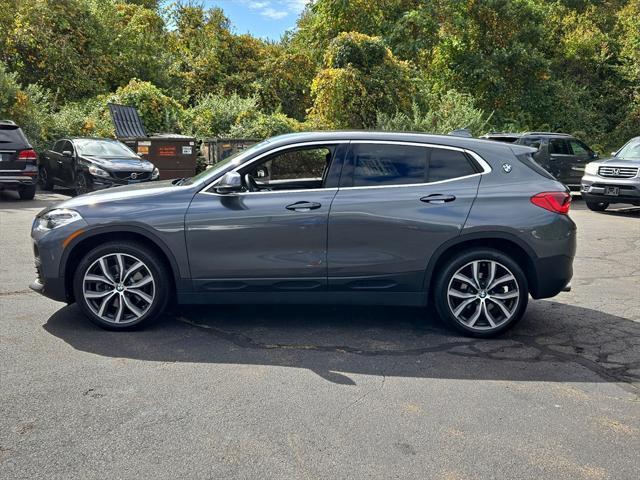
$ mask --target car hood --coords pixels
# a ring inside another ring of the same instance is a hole
[[[139,158],[125,157],[120,158],[114,157],[104,157],[84,155],[81,158],[97,165],[101,168],[116,171],[129,171],[133,170],[138,171],[153,171],[154,165],[150,162]]]
[[[166,180],[164,181],[147,182],[100,190],[96,191],[72,198],[57,204],[49,207],[41,212],[40,215],[51,209],[56,208],[83,209],[83,207],[89,207],[93,208],[112,203],[123,201],[130,203],[134,200],[141,205],[147,200],[153,199],[153,197],[162,196],[164,197],[170,194],[187,189],[189,187],[176,186],[171,183],[175,180]]]
[[[592,162],[590,162],[599,166],[606,166],[629,167],[640,167],[640,160],[624,160],[615,157],[603,159]]]

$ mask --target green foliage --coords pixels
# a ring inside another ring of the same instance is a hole
[[[397,60],[379,37],[372,37],[356,32],[339,34],[331,43],[325,55],[325,68],[318,73],[312,84],[312,95],[315,101],[310,114],[322,123],[337,128],[370,128],[375,125],[377,114],[408,110],[415,87],[411,77],[411,70],[408,63]]]
[[[297,29],[286,34],[280,42],[268,42],[245,34],[237,35],[220,8],[206,8],[195,2],[161,2],[157,0],[0,0],[0,117],[18,121],[37,148],[62,135],[114,135],[106,103],[110,101],[137,106],[149,132],[181,132],[204,136],[261,137],[303,129],[372,128],[442,132],[468,126],[474,131],[544,129],[579,133],[588,141],[609,151],[640,132],[640,0],[430,0],[316,0],[309,3],[298,20]]]
[[[446,134],[458,128],[468,128],[473,134],[477,135],[485,132],[489,120],[482,110],[475,107],[474,100],[470,95],[460,93],[454,90],[450,90],[443,95],[431,95],[427,102],[426,112],[419,104],[414,103],[410,114],[399,112],[393,115],[382,113],[378,114],[376,127],[381,130],[425,132],[439,134]]]
[[[201,137],[217,137],[229,135],[231,128],[238,120],[256,112],[256,100],[253,98],[242,98],[236,94],[226,95],[219,95],[209,94],[199,99],[194,107],[187,110],[185,114],[185,123],[190,126],[189,132]]]

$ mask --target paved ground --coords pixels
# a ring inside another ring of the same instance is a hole
[[[580,240],[573,291],[546,301],[532,301],[527,315],[515,331],[499,340],[481,341],[458,337],[441,326],[432,313],[407,308],[209,307],[181,309],[147,332],[111,333],[98,330],[81,317],[80,310],[41,298],[27,289],[33,270],[28,232],[33,214],[59,195],[39,195],[34,202],[20,202],[9,192],[0,196],[0,478],[261,478],[372,478],[461,479],[498,478],[637,479],[640,464],[640,209],[628,208],[600,214],[587,211],[579,201],[572,215],[578,224]]]

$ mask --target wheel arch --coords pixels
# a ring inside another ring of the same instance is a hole
[[[151,249],[165,264],[170,269],[173,291],[175,292],[180,280],[180,276],[178,264],[173,254],[163,241],[143,228],[129,227],[110,227],[97,229],[89,234],[81,235],[70,244],[65,251],[60,266],[60,275],[64,280],[66,298],[74,302],[73,280],[77,266],[81,258],[93,248],[108,241],[132,241]]]
[[[521,240],[514,235],[507,232],[479,232],[458,237],[442,245],[431,258],[428,264],[424,280],[423,291],[427,292],[427,301],[431,295],[431,288],[434,282],[434,277],[444,266],[449,260],[461,251],[473,248],[492,248],[508,255],[521,266],[527,279],[528,289],[534,296],[538,289],[536,269],[534,261],[537,257],[534,251]]]

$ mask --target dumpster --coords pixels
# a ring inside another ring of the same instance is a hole
[[[226,158],[259,142],[261,140],[254,139],[220,138],[210,138],[203,140],[201,147],[204,159],[205,157],[207,165],[213,165]]]
[[[175,178],[189,177],[195,175],[196,167],[196,159],[198,151],[195,137],[168,133],[148,135],[140,118],[136,108],[118,104],[108,103],[109,108],[116,132],[116,137],[128,146],[140,156],[153,163],[160,170],[160,179],[164,180]]]

